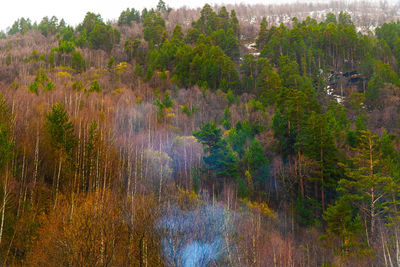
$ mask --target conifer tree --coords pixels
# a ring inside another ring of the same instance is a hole
[[[207,122],[209,123],[204,124],[199,131],[193,132],[193,136],[197,138],[199,142],[203,144],[204,150],[206,154],[203,159],[208,171],[210,171],[213,177],[215,177],[215,183],[221,187],[224,183],[230,180],[235,180],[238,176],[237,161],[237,157],[227,142],[222,137],[221,129],[217,128],[216,124],[212,122]]]
[[[10,160],[12,156],[13,147],[12,134],[12,117],[8,106],[2,94],[0,94],[0,175]]]
[[[59,101],[53,105],[51,110],[46,114],[45,128],[50,139],[51,144],[54,150],[58,151],[60,153],[64,153],[69,156],[72,156],[72,152],[76,144],[76,138],[74,132],[74,128],[69,116],[63,105]]]
[[[354,148],[355,156],[351,158],[351,166],[346,166],[342,165],[345,169],[346,178],[339,180],[339,189],[349,201],[359,208],[368,225],[365,225],[368,229],[372,239],[376,237],[376,227],[378,219],[380,218],[387,204],[385,200],[388,195],[390,188],[388,188],[393,182],[393,178],[382,173],[382,155],[379,146],[380,140],[377,136],[372,134],[369,130],[362,130],[358,146]]]
[[[267,38],[268,38],[267,31],[267,22],[265,17],[264,16],[260,24],[260,28],[258,37],[256,41],[256,44],[259,49],[261,49],[266,45],[268,41]]]

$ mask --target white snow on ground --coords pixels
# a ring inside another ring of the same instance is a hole
[[[250,50],[255,50],[256,48],[256,43],[253,42],[253,43],[246,44],[245,47]]]
[[[330,87],[332,86],[327,86],[326,89],[326,93],[331,96],[334,97],[335,100],[340,104],[344,103],[345,97],[339,96],[341,95],[334,94],[334,89]]]

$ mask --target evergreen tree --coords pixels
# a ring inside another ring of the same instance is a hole
[[[232,28],[236,38],[239,40],[240,40],[240,27],[238,19],[236,15],[236,11],[233,9],[232,8],[230,15],[230,22],[231,28]]]
[[[237,157],[229,145],[222,137],[221,129],[217,128],[216,124],[212,122],[207,122],[209,123],[204,124],[199,131],[193,132],[193,136],[195,136],[199,142],[203,144],[204,150],[206,154],[203,158],[207,171],[214,177],[215,181],[211,181],[221,187],[225,183],[229,181],[234,181],[238,176],[237,161],[238,161]]]
[[[133,8],[132,9],[128,8],[124,11],[122,11],[119,17],[118,21],[118,25],[120,26],[125,25],[129,25],[134,21],[138,24],[141,20],[140,14],[139,11],[138,11]]]
[[[339,189],[349,201],[359,208],[368,224],[367,226],[372,239],[376,237],[376,228],[377,222],[385,208],[386,204],[385,199],[389,189],[388,186],[392,184],[393,178],[382,173],[381,169],[383,164],[381,151],[379,151],[379,146],[380,140],[377,136],[372,134],[369,130],[362,130],[359,143],[355,150],[355,156],[351,158],[351,166],[343,166],[345,169],[346,178],[340,180],[339,182],[340,188]]]
[[[332,23],[336,25],[337,23],[336,15],[330,12],[326,15],[325,22],[327,24]]]
[[[107,68],[110,70],[115,66],[116,62],[113,56],[112,55],[109,59],[108,63],[107,64]]]
[[[81,51],[75,50],[72,55],[71,60],[71,64],[72,68],[73,68],[78,71],[83,71],[85,69],[86,65],[86,63],[83,57],[80,52]]]
[[[334,189],[336,188],[340,171],[337,164],[338,160],[338,152],[334,142],[331,126],[329,124],[325,114],[319,114],[312,112],[304,126],[304,132],[301,136],[299,142],[303,148],[307,156],[317,162],[317,173],[314,175],[317,177],[312,179],[313,182],[317,183],[320,188],[320,194],[316,194],[315,198],[322,204],[322,211],[324,211],[330,199],[333,199],[334,195]]]
[[[98,81],[97,80],[93,80],[95,81],[92,81],[89,91],[90,92],[96,92],[98,93],[102,91],[102,90]]]
[[[242,83],[242,90],[245,92],[254,92],[256,89],[256,82],[258,74],[257,71],[257,64],[253,55],[249,54],[245,54],[247,55],[244,55],[243,61],[240,66],[240,70]]]
[[[334,205],[329,206],[325,213],[323,217],[326,222],[328,223],[326,236],[322,237],[329,242],[334,240],[328,240],[336,237],[340,239],[340,244],[338,254],[339,254],[345,257],[348,257],[359,254],[359,250],[363,248],[363,243],[361,238],[362,232],[362,224],[360,216],[358,214],[357,209],[351,206],[349,200],[348,202],[345,198],[341,198],[336,201]]]
[[[2,94],[0,94],[0,175],[12,157],[12,153],[14,145],[13,141],[12,132],[12,116],[9,108]]]
[[[260,24],[260,28],[258,37],[256,41],[256,44],[259,49],[265,48],[264,47],[268,41],[267,26],[267,22],[265,17],[264,16]]]
[[[61,154],[65,153],[67,156],[72,157],[72,152],[75,147],[76,143],[76,138],[74,132],[74,128],[69,116],[63,105],[59,101],[53,105],[51,111],[47,112],[46,117],[45,125],[46,131],[50,139],[51,145],[54,150]]]
[[[339,24],[349,26],[354,26],[349,13],[341,11],[339,14],[339,18],[338,20]]]
[[[165,31],[165,21],[161,16],[160,12],[150,12],[148,13],[147,13],[143,21],[143,33],[144,39],[148,42],[149,42],[151,49],[153,45],[159,45],[162,41],[162,36]]]

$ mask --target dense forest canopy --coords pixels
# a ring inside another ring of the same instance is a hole
[[[0,38],[0,265],[9,266],[350,266],[396,266],[400,264],[400,24],[395,13],[385,12],[385,2],[375,6],[365,3],[365,10],[354,4],[298,5],[294,16],[272,17],[266,7],[280,15],[276,6],[205,6],[199,10],[173,9],[161,0],[155,8],[140,10],[126,8],[115,21],[107,22],[98,14],[88,12],[82,22],[74,28],[55,16],[36,23],[26,18],[19,18]],[[297,5],[281,5],[279,10],[294,10]],[[307,9],[317,15],[304,17],[300,13]],[[369,14],[372,6],[384,13]]]

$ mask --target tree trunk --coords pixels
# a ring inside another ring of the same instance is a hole
[[[371,223],[370,227],[371,237],[374,238],[375,224],[375,209],[374,204],[375,196],[374,187],[371,187],[370,190],[371,198],[370,213],[371,219]]]
[[[33,182],[32,190],[31,195],[31,205],[33,205],[33,204],[35,189],[37,181],[38,170],[39,160],[39,126],[37,130],[37,135],[35,149],[34,165]]]
[[[298,173],[300,180],[300,188],[303,199],[304,197],[304,183],[302,174],[301,165],[301,153],[302,152],[298,151]]]
[[[8,197],[8,169],[6,169],[6,172],[4,184],[4,192],[3,196],[2,211],[1,216],[0,233],[0,246],[2,241],[2,236],[4,227],[5,211],[5,209]]]
[[[371,237],[374,238],[375,222],[375,193],[374,188],[372,185],[370,188],[370,195],[371,199],[370,210],[371,223],[370,228]],[[371,135],[370,134],[368,138],[369,150],[369,159],[370,163],[369,174],[371,181],[373,181],[373,172],[374,168],[373,161],[373,144]]]
[[[56,184],[55,201],[54,205],[54,209],[55,209],[57,205],[57,201],[59,188],[59,182],[61,173],[62,163],[62,159],[60,156],[59,165],[57,179]]]
[[[324,183],[323,165],[324,156],[323,153],[323,131],[321,126],[320,131],[320,141],[321,139],[320,148],[320,153],[321,167],[320,165],[321,171],[321,197],[322,207],[322,211],[325,212],[325,200]]]

